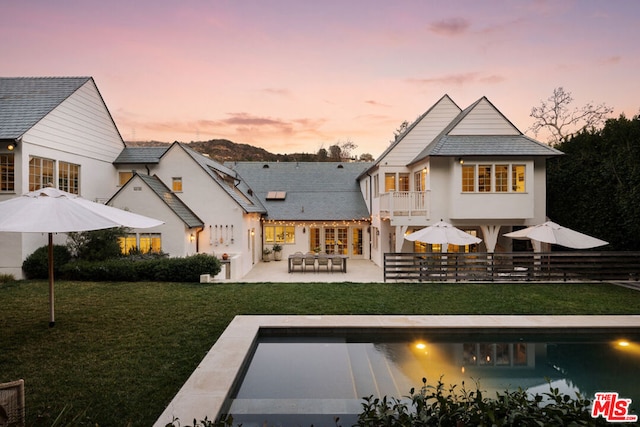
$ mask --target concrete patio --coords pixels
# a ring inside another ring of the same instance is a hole
[[[352,282],[365,283],[384,282],[383,269],[370,260],[356,259],[349,259],[347,263],[347,273],[337,272],[339,271],[328,272],[323,270],[319,272],[308,271],[302,272],[298,270],[289,274],[287,260],[284,259],[280,261],[259,262],[254,266],[250,272],[237,282],[297,282],[302,283],[307,282]]]

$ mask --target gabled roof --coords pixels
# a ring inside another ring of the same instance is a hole
[[[151,176],[142,174],[134,173],[134,178],[137,177],[141,179],[153,192],[160,199],[175,213],[177,217],[181,219],[188,228],[204,227],[204,222],[192,211],[188,207],[178,196],[174,193],[155,175]],[[117,194],[133,182],[134,180],[132,177],[111,199],[111,200],[115,198]]]
[[[538,157],[536,156],[548,157],[562,155],[563,153],[547,145],[532,139],[524,135],[481,135],[477,136],[461,135],[443,135],[436,140],[434,144],[430,144],[428,149],[410,163],[413,164],[429,156],[490,156],[494,157],[501,156],[507,156],[511,157],[515,156]]]
[[[258,213],[263,214],[267,212],[256,195],[251,191],[250,187],[245,181],[240,178],[236,172],[221,164],[191,149],[180,143],[175,142],[172,146],[177,144],[191,157],[195,160],[198,165],[234,200],[240,205],[245,212],[250,213]]]
[[[116,164],[158,164],[161,158],[167,151],[170,147],[170,145],[155,147],[127,147],[123,149],[113,163]]]
[[[442,102],[446,100],[452,103],[456,107],[460,110],[456,103],[446,94],[445,94],[434,104],[405,129],[405,131],[401,134],[391,143],[368,169],[361,174],[362,175],[369,171],[373,169],[384,159],[386,155],[398,145],[417,125],[419,123]]]
[[[0,139],[16,139],[20,137],[48,114],[88,81],[93,79],[89,77],[78,77],[6,78],[2,77],[0,81]]]
[[[533,156],[550,157],[564,154],[563,153],[545,144],[539,142],[522,134],[486,97],[482,97],[464,110],[453,120],[442,131],[431,143],[407,165],[410,166],[430,156]],[[451,135],[450,133],[483,101],[489,104],[493,109],[515,132],[511,135]]]
[[[253,190],[268,211],[267,219],[289,221],[344,221],[369,219],[369,213],[356,179],[371,163],[298,162],[228,162],[224,164],[232,167]],[[268,192],[284,192],[285,197],[267,201]]]

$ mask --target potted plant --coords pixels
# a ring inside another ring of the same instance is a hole
[[[282,251],[283,247],[279,244],[274,244],[272,248],[274,255],[274,260],[276,261],[280,261],[282,258]]]
[[[271,256],[272,250],[269,248],[265,247],[263,250],[263,262],[268,262],[271,260]]]

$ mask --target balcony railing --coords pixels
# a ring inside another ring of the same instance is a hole
[[[418,216],[425,217],[429,217],[429,191],[393,191],[395,192],[384,193],[380,195],[380,213],[384,218],[403,217]]]

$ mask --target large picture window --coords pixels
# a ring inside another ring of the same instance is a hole
[[[132,251],[138,250],[142,253],[160,253],[162,249],[161,233],[143,233],[139,235],[134,233],[130,233],[117,239],[120,246],[121,253],[124,255],[128,255]]]
[[[80,170],[80,166],[76,164],[73,164],[65,162],[59,162],[59,168],[58,189],[74,194],[79,194]]]
[[[52,186],[55,184],[54,179],[54,160],[36,157],[31,157],[29,163],[29,191],[34,191],[48,186]]]
[[[269,244],[273,244],[277,243],[282,244],[295,244],[295,226],[285,226],[278,225],[274,226],[264,226],[265,243]]]
[[[0,154],[0,192],[15,192],[15,162],[13,153],[9,153],[7,154]]]
[[[526,166],[522,164],[513,164],[515,165],[504,164],[490,165],[492,164],[470,165],[465,165],[461,167],[462,174],[461,178],[462,186],[462,192],[477,192],[484,193],[488,192],[503,193],[511,192],[514,193],[526,192]]]

